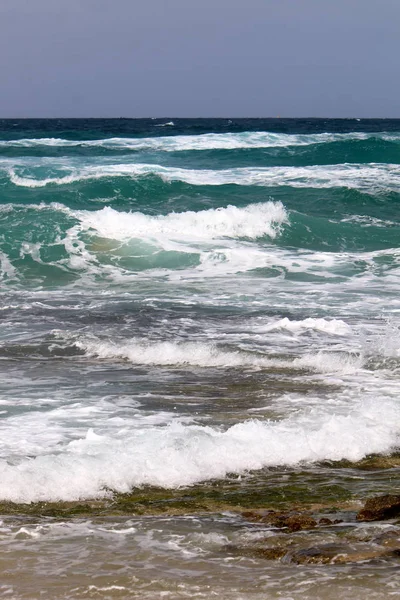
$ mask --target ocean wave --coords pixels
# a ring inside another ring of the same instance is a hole
[[[224,431],[210,426],[186,425],[178,421],[163,427],[149,427],[133,430],[122,429],[114,434],[98,433],[90,429],[84,438],[73,440],[55,454],[41,455],[34,459],[23,458],[18,464],[9,464],[4,460],[0,460],[0,499],[16,502],[75,500],[108,496],[111,490],[128,493],[135,486],[150,485],[173,488],[212,479],[224,478],[228,473],[239,473],[280,465],[294,466],[300,463],[344,459],[356,461],[371,453],[389,452],[398,442],[400,419],[398,404],[391,399],[383,399],[378,403],[367,400],[359,401],[343,414],[331,414],[321,409],[316,409],[279,421],[248,420],[232,426]]]
[[[354,373],[363,366],[363,357],[358,354],[344,352],[319,352],[308,354],[298,358],[271,357],[261,353],[223,349],[214,344],[201,342],[152,342],[141,339],[113,342],[101,340],[97,338],[79,337],[73,341],[74,346],[85,353],[89,357],[94,357],[107,360],[127,360],[133,364],[140,365],[210,367],[221,368],[237,368],[268,369],[277,368],[290,370],[309,370],[322,373]]]
[[[286,317],[275,322],[257,327],[257,332],[263,332],[286,331],[291,333],[297,335],[310,331],[315,331],[337,336],[344,336],[351,333],[351,328],[343,320],[337,319],[332,319],[328,320],[323,318],[307,318],[303,320],[291,320]]]
[[[156,127],[176,126],[174,125],[176,124],[172,121],[169,121],[164,123],[158,124],[153,125]]]
[[[91,165],[78,169],[68,169],[70,173],[57,177],[46,177],[42,179],[19,174],[14,166],[6,168],[10,180],[14,185],[31,188],[38,188],[50,185],[66,185],[85,180],[124,177],[135,179],[152,176],[161,178],[165,183],[179,181],[195,186],[214,186],[229,185],[273,187],[314,188],[340,188],[357,189],[373,193],[381,191],[400,191],[400,165],[375,163],[363,164],[349,164],[297,167],[242,167],[231,169],[212,170],[208,169],[188,169],[169,167],[153,164],[131,163]]]
[[[400,133],[356,133],[283,134],[258,131],[259,132],[223,133],[209,133],[197,135],[186,135],[151,137],[143,138],[116,137],[92,140],[71,140],[60,138],[28,138],[16,140],[0,140],[0,147],[7,148],[57,147],[64,148],[82,147],[89,148],[102,148],[110,150],[148,150],[169,152],[201,150],[231,150],[245,148],[281,148],[293,146],[306,146],[316,144],[324,144],[337,142],[358,141],[373,139],[395,142],[400,141]],[[159,127],[172,126],[173,122],[155,125]]]
[[[168,366],[176,366],[189,365],[197,367],[239,367],[264,368],[289,365],[288,361],[271,359],[262,355],[237,351],[222,350],[212,344],[196,342],[181,343],[165,342],[152,343],[141,340],[132,340],[127,343],[116,343],[103,341],[96,339],[83,338],[75,340],[74,345],[85,352],[87,356],[96,357],[102,359],[121,359],[128,360],[133,364]]]
[[[198,211],[187,211],[180,213],[171,213],[164,215],[151,216],[138,212],[119,212],[109,206],[97,211],[81,211],[71,212],[80,220],[80,227],[84,230],[95,231],[99,236],[123,241],[136,238],[158,239],[162,238],[192,241],[199,240],[211,240],[221,238],[249,238],[254,239],[265,236],[275,239],[281,225],[288,222],[288,216],[282,202],[270,202],[255,204],[240,208],[234,206]]]
[[[6,282],[18,281],[33,272],[38,282],[52,274],[56,268],[64,282],[76,277],[94,285],[99,280],[122,284],[131,282],[135,278],[203,279],[257,270],[260,277],[308,278],[335,282],[338,277],[344,277],[356,287],[374,282],[380,287],[379,278],[397,277],[399,266],[399,249],[389,245],[397,242],[395,227],[387,230],[393,234],[387,241],[388,247],[366,252],[369,238],[360,238],[360,251],[343,251],[344,235],[339,238],[340,243],[330,249],[329,241],[321,230],[321,244],[309,249],[302,247],[312,233],[317,225],[305,221],[306,235],[299,230],[296,213],[288,213],[282,203],[269,201],[243,207],[229,206],[222,208],[157,215],[120,211],[107,207],[97,210],[75,210],[60,203],[16,205],[12,204],[5,205],[5,228],[14,231],[0,247],[0,274]],[[335,328],[345,330],[345,325],[312,320],[296,324],[284,321],[274,326],[298,334],[305,331]],[[28,237],[33,221],[36,227]],[[353,246],[356,232],[351,231]],[[372,249],[375,238],[370,235]]]

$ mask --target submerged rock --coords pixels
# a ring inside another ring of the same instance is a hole
[[[309,564],[332,565],[393,559],[398,560],[400,556],[400,546],[397,540],[393,539],[387,544],[366,543],[362,542],[354,544],[345,539],[323,543],[312,544],[312,540],[307,544],[306,537],[296,535],[280,534],[271,538],[267,538],[263,541],[257,541],[253,544],[246,544],[242,546],[229,544],[223,548],[231,554],[258,559],[277,560],[286,564]]]
[[[374,521],[395,518],[400,516],[400,495],[384,495],[371,498],[366,501],[364,508],[359,511],[356,518],[362,521]]]
[[[242,513],[243,517],[250,521],[263,523],[271,525],[272,527],[281,528],[286,528],[292,532],[303,530],[313,529],[317,526],[317,522],[313,517],[308,514],[300,513],[284,513],[272,511],[261,513],[253,511],[247,511]]]
[[[379,535],[373,539],[373,543],[377,544],[396,550],[400,550],[400,530],[391,530],[383,533]]]
[[[286,547],[275,546],[271,547],[253,546],[237,546],[230,544],[225,547],[225,551],[228,551],[230,554],[253,558],[262,558],[268,560],[280,560],[287,554],[288,550]]]
[[[333,544],[324,544],[322,545],[298,549],[287,554],[285,562],[290,562],[298,564],[326,564],[334,562],[338,559],[341,559],[347,555],[348,551],[347,547],[343,545]]]
[[[295,515],[291,516],[286,519],[285,526],[292,532],[296,531],[312,529],[316,527],[317,523],[315,519],[309,516],[299,514],[301,515]]]
[[[300,549],[300,550],[288,553],[285,558],[285,562],[293,562],[297,564],[341,564],[368,561],[381,558],[394,558],[400,556],[400,551],[377,548],[368,547],[370,548],[351,549],[345,545],[333,544],[323,544],[323,545]]]

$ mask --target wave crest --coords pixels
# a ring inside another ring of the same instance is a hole
[[[76,213],[84,230],[93,230],[101,237],[123,240],[128,240],[134,238],[148,238],[152,239],[162,237],[170,239],[197,240],[210,240],[218,238],[247,238],[254,239],[265,236],[275,239],[281,225],[288,222],[288,215],[282,203],[269,201],[265,203],[255,204],[242,208],[229,205],[225,208],[210,209],[196,212],[190,211],[179,213],[170,213],[166,215],[151,216],[138,212],[119,212],[110,207],[97,211],[81,211]]]
[[[223,133],[209,133],[194,135],[161,136],[140,138],[116,137],[92,140],[71,140],[60,138],[30,138],[0,141],[0,147],[19,147],[23,148],[46,147],[72,147],[102,148],[110,150],[147,150],[171,152],[181,151],[204,150],[227,150],[259,148],[283,148],[293,146],[305,146],[317,144],[375,139],[394,142],[400,141],[400,133],[365,133],[361,132],[345,133],[291,134],[254,131],[235,133],[231,132]],[[158,126],[161,127],[173,124],[169,122]]]
[[[138,179],[145,177],[158,177],[166,183],[181,182],[195,186],[211,186],[234,185],[245,186],[311,188],[320,189],[342,187],[373,192],[383,190],[400,191],[400,165],[383,163],[324,165],[300,167],[287,166],[263,167],[242,167],[216,170],[206,169],[190,169],[171,167],[154,164],[132,163],[92,165],[78,169],[64,165],[63,170],[69,170],[68,174],[58,177],[48,177],[41,179],[18,174],[15,167],[6,167],[10,181],[17,186],[32,188],[38,188],[50,185],[66,185],[87,180],[123,177]]]
[[[24,459],[17,465],[10,465],[5,460],[0,460],[0,499],[21,502],[73,500],[108,496],[110,489],[120,492],[129,492],[134,486],[153,485],[169,488],[189,485],[206,480],[222,478],[233,472],[240,473],[272,466],[284,465],[293,466],[303,462],[346,459],[356,461],[371,453],[388,452],[397,444],[400,421],[398,407],[393,400],[383,400],[378,404],[374,401],[363,400],[345,414],[330,414],[318,409],[279,421],[249,420],[235,424],[224,431],[209,426],[189,425],[177,422],[165,427],[150,427],[128,431],[124,429],[113,435],[96,433],[90,429],[85,437],[71,441],[60,453],[39,456],[33,460]]]

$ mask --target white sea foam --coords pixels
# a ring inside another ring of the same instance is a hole
[[[258,332],[281,331],[287,331],[296,335],[309,331],[316,331],[332,335],[337,335],[342,336],[347,335],[351,332],[351,328],[342,320],[336,319],[327,320],[323,318],[308,318],[299,321],[295,320],[291,320],[286,317],[275,322],[260,326],[257,329]]]
[[[223,208],[158,215],[147,215],[143,213],[119,211],[107,206],[97,211],[73,210],[60,203],[29,205],[7,204],[7,211],[56,211],[64,214],[76,223],[56,240],[65,247],[69,257],[50,263],[58,268],[80,271],[83,276],[101,276],[120,282],[140,273],[144,276],[193,279],[221,276],[263,268],[270,269],[276,277],[294,273],[308,273],[329,280],[341,276],[347,277],[352,286],[359,288],[363,280],[370,284],[377,275],[376,285],[382,286],[383,271],[387,282],[397,286],[399,249],[395,248],[368,252],[326,252],[284,248],[253,242],[262,238],[275,239],[281,232],[284,225],[290,226],[289,214],[281,202],[268,201],[243,207],[229,206]],[[282,323],[278,326],[298,333],[304,330],[338,328],[338,324],[332,325],[310,321],[301,325]],[[42,261],[40,246],[21,242],[21,256],[29,253],[36,262]],[[5,254],[0,259],[4,278],[18,278],[18,272]],[[356,280],[352,277],[355,267],[359,276]],[[185,256],[193,255],[189,266]],[[155,261],[146,259],[155,256]],[[119,261],[123,257],[123,266]]]
[[[86,230],[93,230],[102,237],[114,239],[122,241],[137,238],[160,238],[187,240],[211,240],[217,238],[256,238],[264,236],[275,238],[279,230],[279,226],[288,221],[287,213],[281,202],[271,202],[253,204],[243,208],[232,206],[195,212],[170,213],[166,215],[151,216],[138,212],[119,212],[110,207],[106,207],[98,211],[78,211],[74,214],[79,218],[82,228]]]
[[[220,246],[210,250],[203,250],[200,255],[200,263],[188,276],[198,278],[222,276],[263,268],[276,268],[277,264],[276,257],[271,250],[259,249],[243,243],[229,248]]]
[[[220,368],[236,368],[266,369],[279,368],[291,371],[304,369],[324,373],[353,373],[363,367],[363,358],[360,354],[343,352],[321,352],[311,353],[298,358],[273,358],[263,353],[224,349],[212,343],[198,342],[152,342],[142,339],[132,339],[128,341],[106,341],[91,337],[80,337],[73,340],[74,345],[84,351],[87,356],[113,360],[127,360],[133,364],[139,365],[184,366]]]
[[[324,373],[339,373],[343,375],[355,373],[362,368],[364,360],[362,355],[358,353],[338,352],[321,352],[307,354],[299,358],[293,359],[293,366],[297,368],[307,368]]]
[[[173,126],[176,124],[172,121],[168,121],[170,122],[160,123],[162,124],[156,124],[155,127],[160,127]]]
[[[288,222],[287,212],[281,203],[269,201],[241,208],[230,206],[223,208],[152,216],[137,212],[121,212],[109,207],[96,211],[76,211],[66,208],[55,207],[78,221],[70,228],[60,242],[64,244],[68,257],[62,264],[86,274],[106,276],[119,280],[128,278],[132,272],[145,272],[154,276],[205,277],[239,272],[266,266],[272,261],[271,253],[252,247],[252,241],[259,237],[273,239],[280,233],[282,225]],[[194,264],[185,268],[185,257],[188,253],[199,258]],[[156,265],[148,264],[147,259],[155,256]],[[119,257],[124,257],[125,267],[120,267]],[[99,253],[104,257],[100,264],[97,259]],[[88,242],[88,233],[94,240]],[[106,255],[109,264],[103,262]],[[132,271],[128,268],[132,260]]]
[[[231,184],[246,186],[274,187],[287,186],[298,188],[321,188],[344,187],[369,191],[389,190],[397,192],[400,188],[400,165],[375,163],[360,164],[323,165],[300,167],[245,167],[217,170],[203,169],[199,170],[160,166],[156,164],[128,163],[92,165],[80,168],[69,167],[69,173],[60,177],[49,177],[41,179],[19,175],[15,166],[4,166],[11,180],[15,185],[34,188],[50,185],[66,185],[84,180],[119,177],[129,177],[135,179],[147,176],[157,176],[167,183],[179,181],[198,186],[217,186]],[[65,164],[64,171],[68,168]]]
[[[18,278],[17,270],[12,264],[8,257],[4,252],[0,251],[0,280],[13,280]]]
[[[270,359],[266,356],[238,351],[222,350],[212,344],[197,342],[178,343],[172,342],[163,342],[153,343],[142,340],[132,340],[127,343],[116,343],[95,339],[83,338],[75,341],[75,345],[84,351],[89,356],[93,356],[103,359],[125,359],[134,364],[169,366],[189,365],[199,367],[235,367],[270,368],[274,366],[290,365],[289,361],[283,361]]]
[[[28,502],[44,500],[73,500],[107,495],[106,488],[126,493],[134,486],[147,484],[171,488],[214,478],[222,478],[233,471],[238,473],[276,465],[295,465],[301,462],[347,459],[355,461],[370,453],[390,451],[398,442],[400,419],[398,403],[388,399],[382,399],[378,402],[374,401],[360,401],[344,414],[329,414],[320,409],[315,409],[282,421],[268,421],[250,420],[236,424],[225,431],[207,426],[184,425],[176,421],[169,426],[132,430],[123,429],[114,435],[98,434],[89,429],[86,437],[72,441],[56,454],[43,455],[33,459],[22,459],[18,465],[10,465],[4,460],[0,460],[0,499],[18,502]]]
[[[257,131],[259,132],[222,133],[210,133],[195,135],[182,135],[140,138],[118,137],[93,140],[70,140],[59,138],[29,138],[17,140],[8,140],[0,141],[0,147],[80,147],[99,147],[107,149],[128,150],[182,151],[197,150],[256,148],[303,146],[336,142],[358,140],[366,140],[372,138],[394,141],[400,141],[400,133],[331,133],[309,134],[290,134],[276,133]],[[172,122],[157,125],[158,127],[173,126]]]

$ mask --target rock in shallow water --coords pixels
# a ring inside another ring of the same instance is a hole
[[[373,548],[368,548],[350,549],[348,546],[336,544],[323,544],[323,545],[301,549],[293,552],[289,552],[284,558],[284,562],[293,562],[297,564],[341,564],[368,561],[383,558],[394,558],[400,555],[400,550],[385,550]]]
[[[314,529],[317,525],[317,521],[311,516],[307,514],[297,513],[284,513],[273,511],[269,511],[263,514],[258,513],[254,511],[247,511],[242,513],[243,517],[250,521],[265,523],[278,528],[286,528],[292,532],[303,530]]]
[[[372,540],[374,544],[377,544],[389,548],[400,551],[400,530],[391,530],[383,533],[379,535]]]
[[[395,518],[400,516],[400,495],[384,495],[371,498],[367,500],[363,509],[361,509],[357,515],[357,520],[366,521],[374,521]]]

